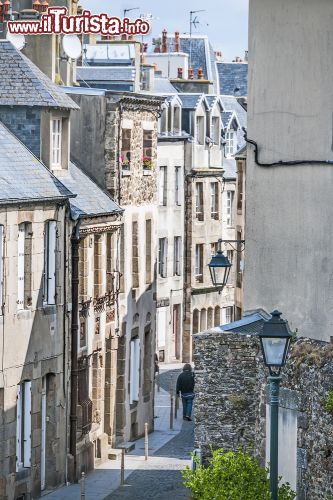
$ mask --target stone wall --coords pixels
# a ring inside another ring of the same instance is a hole
[[[196,399],[195,446],[202,448],[204,460],[209,456],[211,446],[228,450],[243,447],[253,451],[263,466],[266,460],[266,417],[268,398],[267,373],[262,361],[258,339],[252,336],[232,333],[213,333],[196,334],[194,346],[194,358],[196,370]],[[280,473],[284,468],[283,460],[287,460],[293,463],[291,455],[295,454],[295,470],[287,471],[287,481],[294,477],[299,500],[329,499],[333,494],[333,416],[325,408],[325,398],[328,391],[333,389],[333,344],[300,338],[292,345],[288,362],[283,371],[280,402]],[[294,450],[292,443],[294,436],[289,440],[285,421],[290,414],[296,415],[297,433]]]

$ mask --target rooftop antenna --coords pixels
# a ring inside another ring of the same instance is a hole
[[[132,8],[124,9],[123,13],[123,17],[126,18],[128,12],[130,12],[136,10],[140,10],[140,7],[136,7],[138,8]]]
[[[195,15],[193,18],[193,15],[201,12],[205,12],[207,10],[203,9],[201,10],[190,11],[190,49],[189,64],[189,68],[193,67],[192,66],[192,27],[193,25],[195,29],[199,23],[198,16]]]

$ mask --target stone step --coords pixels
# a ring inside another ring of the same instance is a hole
[[[110,448],[108,450],[108,459],[111,460],[116,460],[120,459],[122,453],[120,449]]]
[[[135,448],[135,443],[133,442],[125,442],[118,445],[117,448],[118,449],[120,450],[125,449],[125,453],[128,453],[134,450]]]

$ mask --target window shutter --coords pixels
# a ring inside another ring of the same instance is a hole
[[[160,205],[164,205],[164,200],[165,182],[165,167],[160,167],[159,172],[159,203]]]
[[[134,399],[134,380],[135,374],[134,376],[135,362],[135,345],[134,341],[131,341],[130,344],[130,404],[132,404]]]
[[[24,388],[24,445],[23,443],[24,451],[24,464],[23,462],[24,467],[31,467],[31,381],[26,381],[23,386]]]
[[[56,221],[49,221],[48,224],[49,228],[48,229],[48,267],[47,278],[48,282],[47,293],[47,303],[53,305],[51,304],[55,304],[56,280],[56,274],[55,276],[56,270],[55,262],[56,252]]]
[[[17,392],[16,413],[17,411],[16,418],[16,471],[18,471],[22,466],[22,455],[21,451],[22,443],[22,416],[21,412],[22,406],[22,392],[21,385],[17,385]]]
[[[134,374],[135,372],[134,388],[134,392],[133,397],[134,395],[134,400],[138,401],[139,400],[139,396],[140,376],[140,340],[141,339],[137,338],[134,340],[135,358],[135,369]]]
[[[167,270],[168,258],[167,260],[168,254],[168,242],[167,238],[164,238],[164,246],[163,263],[163,277],[167,277]]]
[[[24,309],[24,262],[25,240],[25,224],[19,224],[18,241],[18,258],[17,262],[18,282],[18,286],[17,299],[18,309]]]
[[[4,260],[3,262],[4,256],[4,226],[0,224],[0,309],[3,305],[4,301]],[[0,311],[0,314],[2,314],[2,311]]]

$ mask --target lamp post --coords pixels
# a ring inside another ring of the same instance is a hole
[[[208,264],[210,272],[213,285],[219,289],[220,294],[227,283],[230,271],[232,265],[227,257],[223,254],[222,247],[222,241],[220,238],[218,241],[218,249],[216,255],[213,256],[209,264]]]
[[[278,423],[279,401],[279,392],[281,377],[281,369],[285,364],[289,349],[290,341],[292,335],[287,321],[281,318],[281,312],[274,310],[271,314],[271,318],[264,322],[263,328],[259,335],[264,362],[269,369],[270,397],[270,487],[272,500],[278,500]]]

